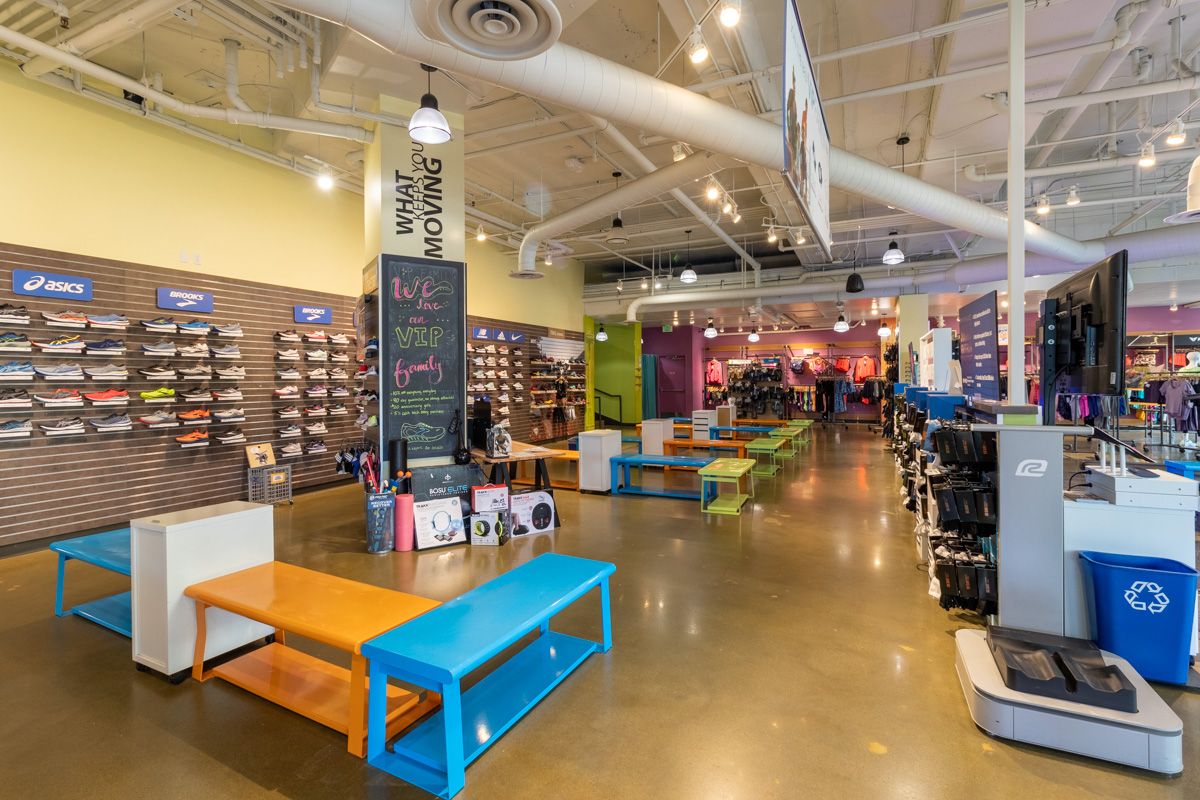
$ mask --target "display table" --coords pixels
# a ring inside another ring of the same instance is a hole
[[[774,477],[780,470],[779,457],[786,440],[779,437],[769,437],[754,439],[746,444],[746,453],[753,458],[755,463],[752,474],[761,477]],[[767,461],[761,460],[765,456]]]
[[[754,497],[754,479],[751,473],[756,461],[750,459],[737,459],[727,458],[717,460],[700,469],[702,501],[701,512],[706,513],[732,515],[740,515],[742,506],[746,501]],[[721,492],[720,488],[722,484],[733,484],[734,492]],[[741,481],[744,477],[749,487],[744,494],[741,490]],[[710,495],[708,483],[714,484],[715,491]]]
[[[465,785],[465,769],[594,652],[605,653],[612,647],[609,578],[615,571],[613,564],[551,553],[542,555],[408,623],[366,643],[361,650],[370,661],[370,728],[368,759],[370,764],[442,798],[453,798]],[[389,677],[440,692],[443,708],[388,748],[386,688]],[[603,641],[596,642],[549,630],[550,619],[595,587],[600,587]],[[540,631],[538,638],[463,693],[460,680],[534,630]]]
[[[490,465],[491,469],[488,477],[489,483],[503,482],[512,494],[514,483],[510,465],[524,462],[534,462],[534,474],[532,484],[534,491],[543,491],[553,496],[553,485],[550,479],[545,460],[549,458],[563,457],[564,451],[556,450],[520,442],[513,441],[509,456],[497,458],[488,457],[484,450],[476,448],[471,451],[473,457],[484,464]],[[561,522],[556,502],[555,507],[555,527],[559,527]]]
[[[794,428],[785,426],[776,429],[770,432],[769,437],[774,439],[778,439],[784,442],[784,446],[778,453],[778,457],[784,459],[792,459],[796,457],[797,453],[797,442],[802,434],[802,430],[798,428]]]
[[[195,601],[197,627],[192,676],[200,682],[216,676],[346,735],[348,752],[360,757],[365,754],[367,657],[362,654],[362,644],[440,605],[437,601],[353,581],[274,561],[187,587],[185,594]],[[275,630],[275,642],[205,672],[206,609],[213,607],[263,624]],[[438,707],[439,699],[387,686],[386,725],[396,733]],[[285,646],[285,631],[351,653],[350,671]]]
[[[578,469],[580,458],[580,452],[568,450],[555,450],[551,458],[568,460],[576,464],[575,481],[550,479],[550,487],[560,489],[567,489],[576,491],[580,490],[580,477]],[[534,486],[537,479],[526,474],[526,466],[531,462],[527,459],[517,461],[517,476],[511,480],[514,485],[523,485]],[[534,463],[544,463],[544,461],[535,461]]]
[[[745,458],[745,443],[741,441],[700,439],[677,439],[663,443],[668,455],[677,455],[680,449],[692,450],[697,449],[724,450],[732,451],[737,458]]]
[[[66,561],[76,560],[128,577],[131,573],[131,558],[130,529],[126,528],[55,542],[49,545],[49,549],[57,553],[59,558],[55,611],[56,616],[77,615],[108,628],[127,637],[132,637],[132,593],[128,591],[75,606],[64,612],[63,607]]]

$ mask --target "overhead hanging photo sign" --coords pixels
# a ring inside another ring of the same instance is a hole
[[[783,177],[808,224],[818,245],[828,257],[832,257],[829,209],[829,163],[830,153],[829,136],[808,49],[795,0],[785,0],[783,85],[785,162],[782,166]]]

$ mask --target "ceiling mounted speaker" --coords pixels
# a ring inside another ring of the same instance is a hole
[[[430,39],[448,44],[463,52],[489,60],[520,60],[543,53],[556,43],[562,31],[562,20],[559,12],[550,0],[411,0],[411,9],[414,21],[422,33]]]

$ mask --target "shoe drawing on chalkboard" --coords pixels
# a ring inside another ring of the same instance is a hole
[[[429,443],[441,440],[446,434],[446,428],[436,428],[425,423],[418,423],[416,424],[403,424],[401,427],[401,438],[407,438],[410,442],[421,443]]]

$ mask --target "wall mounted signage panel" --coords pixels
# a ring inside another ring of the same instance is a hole
[[[507,331],[499,329],[491,329],[491,339],[497,342],[514,343],[524,343],[525,338],[525,334],[512,331]]]
[[[214,294],[164,287],[158,287],[157,292],[157,307],[162,309],[179,310],[184,310],[195,313],[212,313],[214,308]]]
[[[780,165],[784,180],[808,222],[817,244],[829,257],[831,234],[829,211],[829,137],[808,49],[795,0],[786,0],[784,27],[783,101],[784,113],[784,164]]]
[[[963,394],[976,399],[1000,401],[1000,366],[998,358],[998,332],[997,293],[994,291],[961,308],[959,312],[961,344],[961,362],[963,378]]]
[[[480,327],[474,326],[472,329],[472,338],[479,340],[491,340],[491,329],[486,327]]]
[[[88,278],[14,268],[12,274],[12,289],[15,294],[39,297],[45,297],[87,302],[93,300],[93,287],[92,280]]]
[[[298,323],[310,324],[329,325],[333,323],[332,309],[328,307],[302,306],[298,305],[294,307],[294,321]]]

